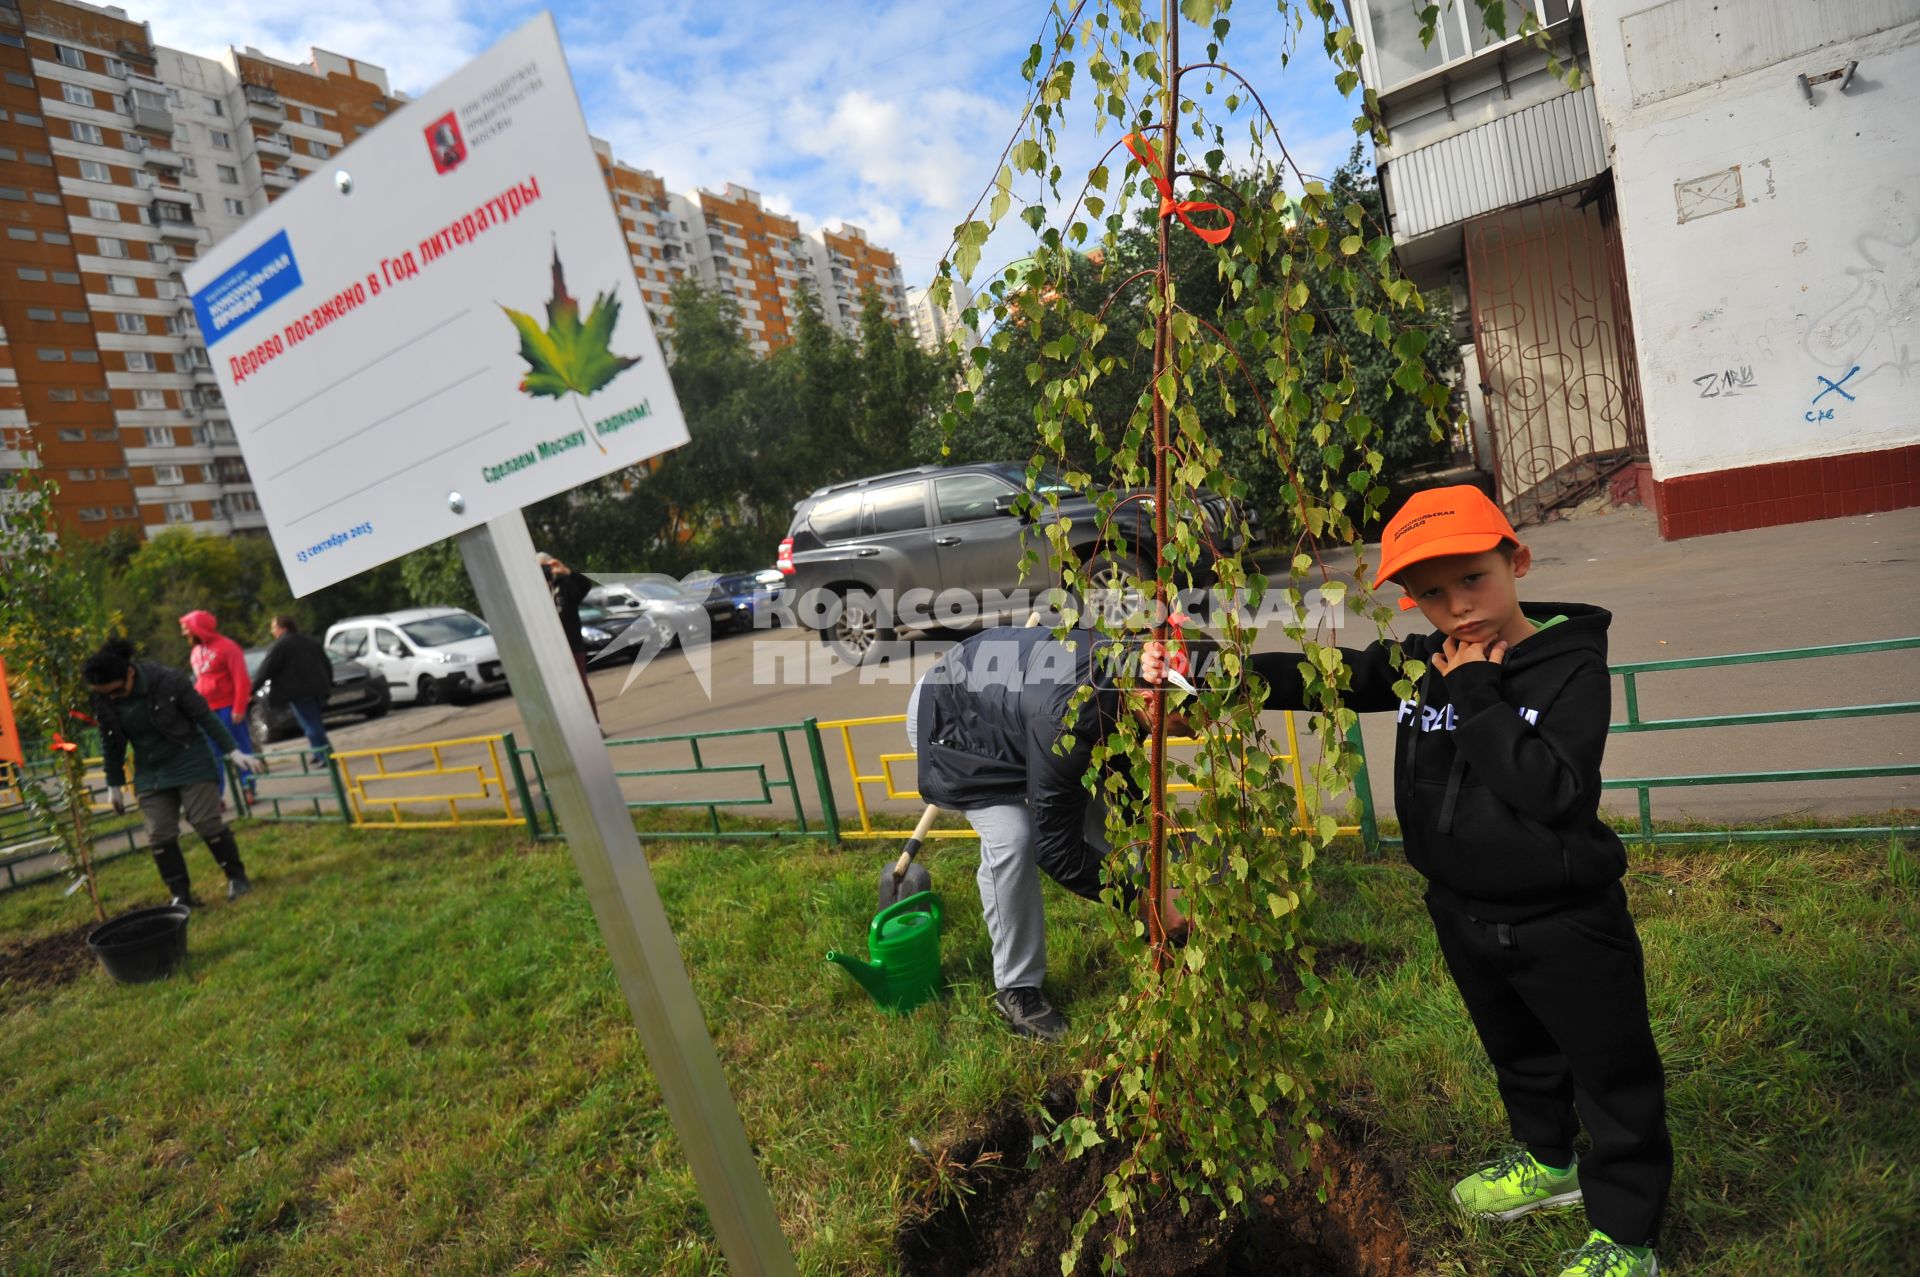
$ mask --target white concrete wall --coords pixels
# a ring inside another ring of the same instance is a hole
[[[1656,478],[1912,444],[1920,434],[1920,128],[1920,0],[1860,0],[1812,6],[1797,0],[1672,0],[1654,7],[1592,6],[1587,21],[1602,116],[1610,127],[1652,467]],[[1814,86],[1811,107],[1795,81],[1842,67],[1851,58],[1860,64],[1844,95],[1834,79]]]

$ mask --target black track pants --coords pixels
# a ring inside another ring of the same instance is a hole
[[[1588,1220],[1619,1244],[1652,1246],[1656,1242],[1672,1179],[1673,1153],[1665,1119],[1663,1068],[1651,1032],[1646,1000],[1643,956],[1622,888],[1616,884],[1594,902],[1516,924],[1487,923],[1429,899],[1441,950],[1496,1073],[1514,1138],[1545,1164],[1564,1167],[1572,1158],[1577,1113],[1593,1147],[1579,1165]]]

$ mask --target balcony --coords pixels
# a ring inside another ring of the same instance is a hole
[[[284,122],[286,118],[285,107],[278,93],[271,88],[252,84],[243,84],[246,112],[248,120],[264,123],[275,124]]]
[[[175,243],[199,244],[205,241],[206,232],[194,223],[191,206],[183,202],[155,198],[148,207],[148,223],[158,228],[162,239]]]
[[[172,175],[178,175],[183,171],[186,163],[185,158],[169,147],[148,144],[141,153],[143,166],[155,172]]]
[[[282,192],[292,189],[299,177],[299,172],[289,165],[269,166],[262,164],[262,182],[266,189],[273,192]]]
[[[217,387],[218,383],[217,376],[211,364],[193,364],[189,370],[195,387],[209,386]]]
[[[291,143],[286,135],[278,133],[256,134],[253,139],[256,150],[262,154],[288,158],[292,155]]]
[[[165,91],[158,81],[146,79],[142,82],[154,87],[141,87],[133,81],[129,82],[128,106],[135,129],[171,139],[174,132],[174,122]]]

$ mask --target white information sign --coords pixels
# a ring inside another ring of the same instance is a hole
[[[685,427],[551,18],[542,14],[349,147],[190,266],[185,276],[267,523],[296,597],[686,442]]]

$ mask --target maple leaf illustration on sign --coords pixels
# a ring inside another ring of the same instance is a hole
[[[552,298],[547,304],[548,325],[543,329],[533,317],[509,307],[501,306],[520,336],[520,354],[529,367],[518,388],[529,396],[561,398],[570,393],[585,397],[599,391],[623,371],[641,362],[641,358],[613,355],[609,346],[621,306],[612,292],[598,294],[583,323],[577,300],[566,292],[563,268],[555,245],[552,261]],[[604,455],[606,449],[589,427],[588,435]]]

